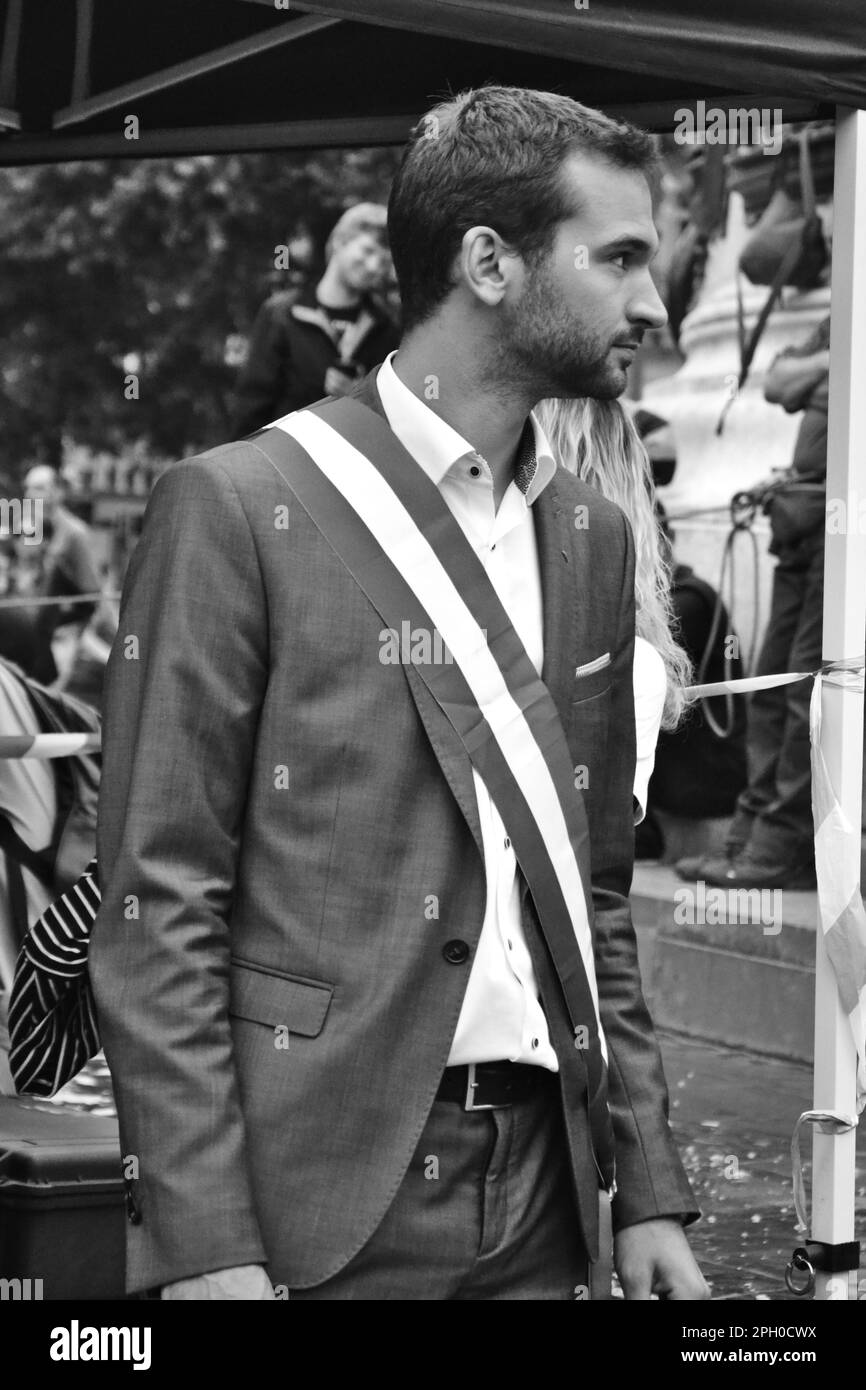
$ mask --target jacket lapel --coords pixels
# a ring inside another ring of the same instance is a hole
[[[338,342],[336,331],[330,319],[320,308],[302,304],[294,304],[291,309],[292,316],[300,322],[319,327],[337,348]]]
[[[574,674],[579,654],[586,646],[589,608],[584,596],[589,583],[586,554],[575,542],[575,536],[584,534],[575,530],[572,516],[554,476],[534,506],[543,603],[544,660],[542,678],[554,701],[567,739],[571,736],[573,720]],[[583,791],[575,788],[575,810],[578,833],[575,848],[589,915],[592,922],[592,885],[589,832]]]
[[[345,362],[351,361],[366,339],[379,322],[376,317],[367,307],[362,307],[357,320],[354,324],[350,324],[341,341],[330,318],[320,307],[298,303],[292,306],[291,313],[298,321],[319,327],[330,339],[339,352],[341,360]],[[370,400],[364,403],[371,404]]]
[[[343,361],[352,361],[362,345],[373,330],[377,325],[377,319],[368,309],[364,308],[359,315],[357,321],[346,329],[340,347],[340,354]]]
[[[563,727],[568,733],[573,695],[573,675],[578,647],[578,615],[576,562],[569,530],[569,519],[563,507],[555,474],[533,507],[542,587],[544,657],[542,677],[556,705]]]

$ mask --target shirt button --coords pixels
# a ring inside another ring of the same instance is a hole
[[[453,939],[445,944],[441,951],[444,958],[448,963],[456,965],[463,964],[467,960],[470,953],[469,948],[466,942],[459,939]]]
[[[511,844],[510,838],[506,837],[504,841],[504,846],[506,849],[510,848]]]
[[[513,950],[513,945],[511,939],[508,939],[507,944],[509,950]]]
[[[469,469],[471,476],[476,477],[480,476],[480,468],[474,465]]]
[[[533,1049],[537,1049],[539,1045],[539,1038],[533,1038],[531,1045]]]

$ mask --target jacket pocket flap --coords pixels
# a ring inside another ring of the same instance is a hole
[[[229,1013],[234,1016],[275,1027],[283,1024],[292,1033],[315,1038],[321,1031],[333,996],[333,985],[296,976],[271,971],[264,967],[233,959],[231,963]]]

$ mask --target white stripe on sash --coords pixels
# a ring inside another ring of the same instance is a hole
[[[594,1004],[602,1054],[607,1062],[607,1050],[601,1025],[590,930],[579,867],[571,845],[568,829],[547,763],[522,712],[512,696],[482,632],[423,533],[376,467],[339,433],[310,411],[297,411],[274,423],[276,427],[295,438],[356,512],[422,604],[462,672],[531,811],[556,874],[580,951]]]

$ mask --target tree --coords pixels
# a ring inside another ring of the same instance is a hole
[[[276,269],[275,247],[285,244],[300,214],[319,230],[332,224],[347,205],[360,200],[385,201],[398,156],[395,150],[326,151],[313,156],[257,154],[142,161],[106,161],[0,170],[0,250],[4,272],[0,279],[0,468],[13,480],[36,458],[59,464],[64,440],[121,454],[135,444],[171,459],[220,442],[228,431],[235,370],[225,359],[226,339],[247,332],[259,303],[286,273]]]

